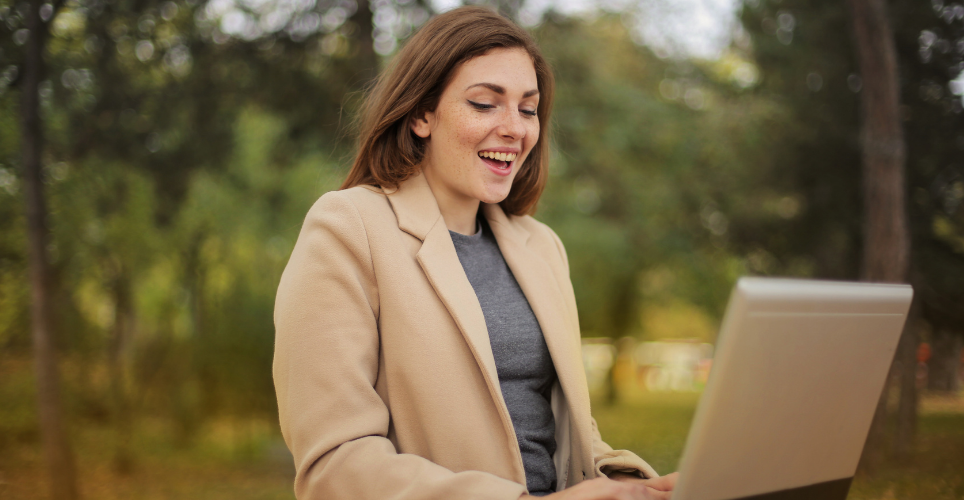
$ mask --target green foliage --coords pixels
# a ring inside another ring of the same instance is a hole
[[[642,306],[649,302],[682,301],[697,305],[717,320],[722,314],[731,285],[744,272],[780,273],[784,268],[743,261],[742,238],[747,226],[785,222],[778,214],[782,199],[794,200],[795,193],[785,191],[785,184],[769,182],[776,161],[760,145],[787,113],[777,100],[743,89],[728,77],[735,55],[717,65],[660,60],[647,50],[634,44],[618,16],[604,16],[590,22],[562,19],[544,24],[537,33],[548,58],[555,65],[558,84],[553,175],[538,214],[558,232],[568,248],[583,329],[594,334],[615,337],[640,333]],[[645,277],[656,271],[665,277],[657,287]]]
[[[15,111],[18,101],[14,95],[0,93],[0,165],[0,350],[14,348],[25,349],[29,344],[29,337],[25,335],[29,323],[28,300],[28,289],[24,285],[27,281],[25,259],[25,226],[19,194],[20,190],[19,168],[19,125]]]
[[[307,209],[322,192],[338,187],[341,174],[331,156],[342,157],[340,128],[345,95],[361,86],[350,22],[301,38],[282,30],[253,41],[223,36],[197,2],[116,3],[69,1],[53,17],[46,57],[48,79],[41,91],[47,141],[45,160],[58,336],[64,357],[78,367],[67,392],[77,391],[75,411],[93,420],[124,418],[110,411],[114,377],[122,376],[121,394],[135,413],[169,414],[187,437],[214,414],[275,412],[270,370],[273,336],[272,314],[274,290]],[[25,353],[29,346],[25,246],[18,172],[17,105],[18,40],[23,5],[0,2],[0,210],[0,312],[0,348]],[[320,51],[322,40],[338,38],[338,50]]]

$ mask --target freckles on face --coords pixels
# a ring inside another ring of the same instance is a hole
[[[508,195],[514,178],[538,139],[540,127],[536,113],[539,100],[538,83],[531,58],[524,49],[496,49],[465,62],[460,66],[441,96],[437,109],[413,125],[413,131],[426,140],[426,156],[422,168],[433,187],[444,190],[443,195],[492,203],[500,202]]]

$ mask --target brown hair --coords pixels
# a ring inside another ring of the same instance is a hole
[[[537,143],[519,170],[507,198],[499,204],[508,215],[532,214],[547,181],[549,153],[548,134],[550,113],[554,90],[554,79],[550,68],[532,38],[525,30],[493,11],[480,7],[461,7],[434,17],[413,36],[395,58],[390,68],[379,76],[365,99],[358,122],[358,152],[350,172],[341,189],[367,184],[393,188],[418,173],[418,166],[424,155],[424,143],[410,128],[411,121],[427,111],[435,111],[442,93],[461,63],[497,48],[521,48],[527,51],[533,62],[540,94],[537,115],[541,126]]]

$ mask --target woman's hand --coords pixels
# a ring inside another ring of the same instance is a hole
[[[625,482],[634,482],[645,485],[655,490],[667,492],[672,492],[678,479],[678,472],[673,473],[650,479],[643,479],[631,474],[619,472],[614,472],[609,474],[610,479]]]
[[[541,498],[548,500],[670,500],[671,491],[658,489],[645,484],[644,481],[655,481],[663,478],[658,478],[651,480],[643,480],[637,477],[635,481],[626,481],[616,480],[605,477],[601,477],[582,482],[575,486]],[[534,500],[539,497],[524,495],[519,500]],[[675,477],[671,480],[675,485]]]

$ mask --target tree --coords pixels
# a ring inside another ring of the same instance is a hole
[[[32,0],[26,9],[24,22],[27,33],[22,67],[23,75],[20,84],[22,131],[21,136],[29,251],[28,255],[30,274],[31,300],[31,324],[38,390],[37,395],[44,452],[52,497],[58,500],[71,500],[79,497],[73,458],[64,423],[56,349],[53,338],[49,259],[47,253],[49,234],[47,226],[47,208],[44,194],[42,161],[44,136],[40,105],[39,87],[44,74],[44,46],[47,36],[45,20],[50,20],[55,13],[54,7],[39,0]]]
[[[861,276],[868,281],[900,283],[907,280],[909,244],[904,198],[904,172],[906,149],[901,125],[897,60],[894,39],[883,0],[851,0],[852,20],[863,88],[860,95],[861,107],[861,143],[863,170],[864,220],[864,247]]]
[[[863,88],[861,94],[861,141],[863,172],[864,234],[861,277],[866,281],[900,283],[907,281],[910,244],[905,207],[905,163],[906,151],[900,117],[897,58],[894,39],[883,0],[850,0],[855,44]],[[880,398],[864,454],[865,463],[873,467],[883,458],[881,442],[887,409],[887,392],[886,387]],[[908,419],[916,415],[916,398],[913,380],[902,384],[902,426],[913,425]],[[915,330],[910,326],[905,331],[899,349],[898,358],[905,361],[916,352]],[[897,434],[908,441],[910,434],[905,430]]]

